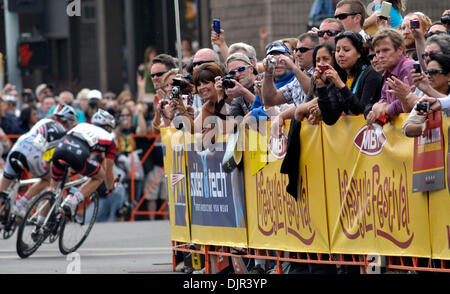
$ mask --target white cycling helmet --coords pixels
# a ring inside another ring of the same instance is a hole
[[[54,115],[65,120],[77,121],[78,120],[78,116],[75,110],[75,109],[68,105],[64,104],[59,104],[56,108],[54,112]]]
[[[100,109],[92,116],[91,120],[92,124],[103,127],[106,126],[108,126],[114,129],[116,124],[114,117],[108,111],[101,109]]]

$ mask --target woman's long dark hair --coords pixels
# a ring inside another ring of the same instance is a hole
[[[363,37],[358,33],[357,33],[351,31],[347,31],[340,33],[336,36],[335,41],[335,46],[338,41],[345,38],[349,39],[356,50],[360,53],[360,57],[350,71],[351,75],[356,78],[362,72],[363,68],[370,65],[370,62],[367,57],[368,53],[367,47],[365,46]],[[342,82],[346,82],[347,78],[347,75],[345,71],[345,77]],[[337,63],[335,67],[340,67]]]
[[[31,105],[21,110],[20,117],[20,127],[24,130],[29,130],[30,128],[29,123],[30,125],[31,119],[31,114],[33,110],[36,110],[37,112],[37,107],[32,105]]]

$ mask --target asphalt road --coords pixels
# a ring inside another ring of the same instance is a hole
[[[87,240],[77,252],[66,256],[62,255],[59,251],[57,242],[51,244],[45,243],[31,256],[23,260],[17,255],[16,248],[17,231],[9,240],[0,239],[0,274],[63,274],[70,273],[93,274],[130,274],[161,273],[168,274],[172,273],[172,257],[169,222],[164,220],[157,221],[115,222],[95,224]]]

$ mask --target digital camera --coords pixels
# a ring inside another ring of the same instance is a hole
[[[427,112],[428,112],[430,104],[428,103],[430,102],[420,102],[418,103],[417,103],[416,107],[416,111],[422,111],[426,113]]]
[[[268,62],[268,66],[272,67],[276,67],[278,64],[278,62],[276,58],[274,57],[273,57],[269,59]]]
[[[226,89],[234,88],[235,86],[234,82],[231,80],[235,79],[234,76],[235,75],[228,74],[221,78],[223,88]]]

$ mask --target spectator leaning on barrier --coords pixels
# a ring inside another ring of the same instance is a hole
[[[336,123],[342,113],[349,114],[358,115],[362,113],[367,114],[375,103],[379,100],[382,84],[382,75],[378,73],[373,69],[368,60],[363,38],[357,33],[350,31],[346,31],[337,35],[335,39],[335,58],[338,65],[334,68],[331,66],[322,71],[321,67],[317,66],[315,70],[315,80],[319,96],[318,103],[321,113],[323,121],[328,125],[332,125]],[[325,87],[325,80],[330,82],[334,85],[329,88]]]
[[[400,80],[412,85],[412,78],[411,71],[415,62],[404,55],[404,51],[405,47],[403,38],[399,32],[393,29],[384,29],[378,32],[377,32],[373,39],[373,44],[380,66],[384,70],[383,74],[385,79],[389,78],[392,75],[394,75]],[[380,101],[376,102],[367,116],[367,123],[371,124],[382,115],[394,116],[406,111],[407,112],[411,111],[407,107],[404,111],[403,106],[407,106],[407,102],[399,99],[392,93],[388,93],[389,86],[386,82],[382,89]]]
[[[345,31],[344,25],[343,24],[340,20],[333,18],[325,18],[321,23],[318,30],[314,30],[317,34],[319,38],[319,43],[329,42],[333,42],[334,44],[334,39],[337,34],[341,32]]]
[[[343,23],[345,30],[353,31],[360,34],[364,40],[368,39],[370,36],[363,31],[364,22],[366,17],[365,6],[361,1],[357,0],[342,0],[337,3],[335,13],[334,15],[336,19],[338,19]]]
[[[311,80],[311,84],[309,92],[306,98],[307,103],[303,103],[296,107],[295,114],[295,119],[298,121],[302,121],[306,116],[311,124],[317,124],[321,120],[322,120],[319,107],[318,106],[318,95],[316,84],[316,78],[321,78],[316,75],[318,74],[313,75]],[[313,66],[314,70],[318,65],[324,66],[329,65],[335,69],[337,63],[335,59],[335,53],[334,55],[335,48],[334,43],[329,42],[325,42],[315,47],[313,53]],[[329,88],[333,86],[333,84],[328,82],[325,87]]]

